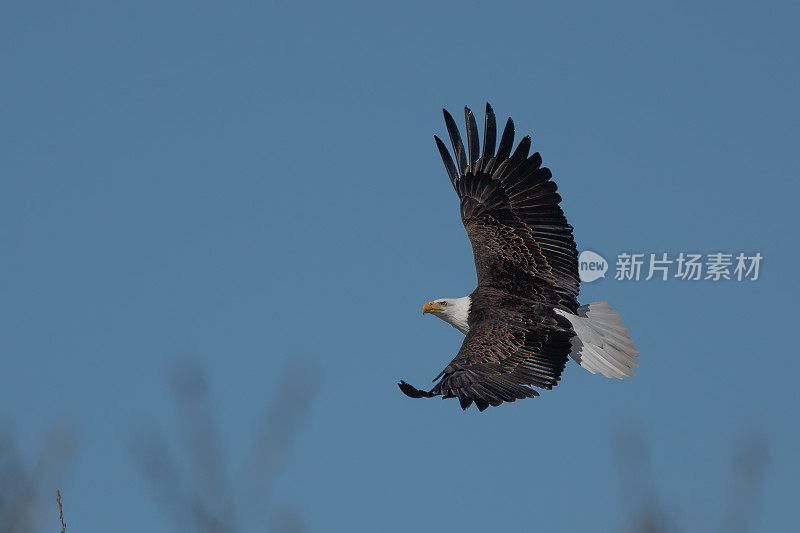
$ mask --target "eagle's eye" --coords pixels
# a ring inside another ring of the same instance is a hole
[[[443,307],[446,307],[447,306],[447,302],[446,301],[442,301],[441,303],[440,301],[440,305]]]

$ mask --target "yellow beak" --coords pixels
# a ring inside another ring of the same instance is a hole
[[[424,304],[422,308],[422,312],[423,314],[430,313],[434,313],[440,311],[442,311],[442,308],[437,305],[433,302],[432,301]]]

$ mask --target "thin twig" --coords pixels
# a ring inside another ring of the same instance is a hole
[[[60,490],[57,490],[57,496],[56,500],[58,505],[59,511],[59,518],[61,523],[61,527],[62,527],[61,533],[65,533],[66,529],[66,524],[63,517],[63,511],[62,506],[61,495]]]

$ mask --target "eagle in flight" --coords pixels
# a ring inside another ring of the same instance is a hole
[[[543,166],[539,152],[530,155],[531,137],[524,137],[513,152],[514,124],[509,117],[496,149],[496,120],[491,106],[487,103],[481,152],[475,115],[465,106],[466,148],[451,114],[442,110],[453,150],[453,157],[439,137],[434,137],[451,182],[459,198],[461,218],[472,246],[477,274],[477,287],[468,297],[439,299],[425,303],[421,312],[436,315],[466,335],[457,355],[434,380],[436,385],[428,391],[418,389],[402,380],[398,384],[403,393],[413,398],[433,397],[458,398],[463,410],[475,403],[478,410],[540,395],[533,387],[551,390],[558,382],[569,356],[590,372],[621,379],[635,374],[638,352],[618,314],[604,301],[580,306],[577,300],[580,283],[577,252],[572,229],[559,205],[561,200],[549,169]]]

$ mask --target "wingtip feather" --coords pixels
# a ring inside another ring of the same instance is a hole
[[[433,393],[421,390],[409,384],[403,380],[402,380],[397,383],[401,391],[406,395],[412,398],[416,398],[431,397],[436,395]]]

